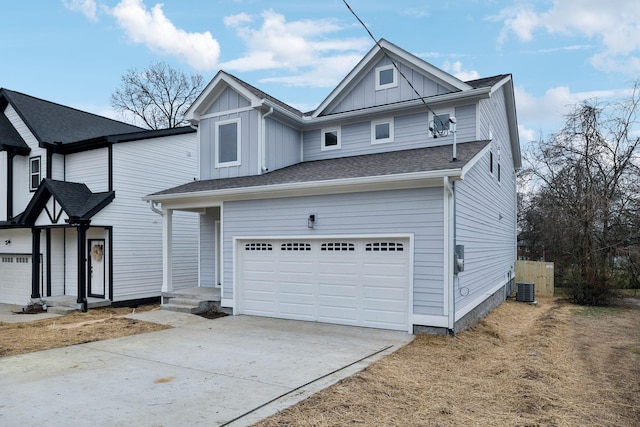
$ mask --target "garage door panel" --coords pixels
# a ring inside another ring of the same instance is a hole
[[[410,275],[408,240],[396,239],[392,242],[373,239],[346,239],[340,240],[324,239],[280,240],[274,239],[268,243],[273,250],[242,251],[244,243],[240,245],[240,261],[241,277],[239,303],[240,313],[389,329],[406,330],[408,326]],[[267,242],[255,242],[252,247],[259,249],[266,246]],[[265,296],[264,292],[271,293],[271,297]],[[272,286],[264,285],[271,280]]]
[[[32,264],[30,255],[14,254],[0,254],[0,302],[10,304],[17,304],[22,305],[26,304],[30,301],[31,291],[31,276]]]

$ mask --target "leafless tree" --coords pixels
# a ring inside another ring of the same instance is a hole
[[[141,72],[135,69],[130,69],[121,78],[121,86],[115,90],[111,97],[111,106],[127,119],[135,123],[141,120],[144,125],[151,129],[159,129],[174,128],[185,124],[183,117],[186,111],[199,95],[203,88],[203,77],[199,73],[188,76],[172,68],[164,62],[156,62]]]
[[[562,282],[569,287],[575,302],[590,304],[598,304],[606,301],[616,284],[617,260],[620,254],[631,246],[640,244],[640,238],[637,227],[640,202],[640,135],[638,131],[637,113],[640,101],[640,87],[635,84],[628,98],[621,102],[602,105],[593,100],[582,102],[568,115],[565,127],[548,139],[533,143],[527,157],[529,165],[526,171],[534,185],[526,198],[529,202],[521,216],[522,238],[543,246],[547,259],[555,262]]]

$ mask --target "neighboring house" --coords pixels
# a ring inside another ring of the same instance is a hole
[[[221,70],[187,112],[187,119],[198,128],[200,180],[149,195],[145,198],[161,208],[166,230],[170,231],[177,212],[197,209],[200,213],[200,286],[221,286],[221,304],[235,313],[410,331],[439,329],[453,333],[468,326],[504,300],[511,290],[516,256],[516,173],[521,164],[512,78],[509,74],[464,82],[382,39],[313,112],[303,113]],[[166,255],[163,291],[172,291],[170,256]],[[164,232],[164,246],[169,249],[175,244],[172,232]]]
[[[81,305],[89,298],[96,302],[111,303],[159,297],[162,278],[162,220],[142,198],[145,194],[193,179],[197,172],[197,134],[190,128],[150,131],[9,90],[0,90],[0,302],[25,305],[32,299],[71,296]],[[185,286],[197,286],[197,248],[198,220],[196,214],[185,214],[175,218],[183,246],[174,258],[175,281]]]

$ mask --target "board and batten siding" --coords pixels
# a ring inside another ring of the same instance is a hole
[[[259,137],[258,132],[259,127],[258,122],[261,118],[256,110],[237,113],[202,119],[199,123],[200,151],[200,180],[227,178],[252,175],[258,174],[259,157],[258,142]],[[215,167],[215,151],[216,133],[215,124],[218,122],[235,119],[240,118],[241,156],[241,164],[234,166]]]
[[[251,105],[250,101],[228,86],[222,92],[215,100],[212,104],[206,111],[204,115],[215,114],[231,110],[247,107]]]
[[[456,318],[458,319],[514,276],[514,268],[516,257],[516,179],[509,137],[503,93],[495,92],[491,99],[483,101],[481,110],[493,124],[492,129],[493,141],[491,146],[494,162],[493,173],[490,172],[490,153],[486,152],[480,161],[474,165],[463,181],[456,182],[456,208],[457,244],[465,245],[465,271],[459,274],[459,289],[456,289]],[[500,181],[498,181],[498,160],[501,166]],[[498,146],[500,150],[500,158],[498,159]]]
[[[93,217],[92,225],[113,226],[113,259],[114,301],[159,296],[162,282],[162,217],[150,210],[148,203],[142,200],[143,196],[193,180],[197,166],[197,139],[194,133],[135,141],[113,145],[113,184],[116,195],[115,199],[105,208]],[[173,277],[175,289],[197,286],[198,213],[176,211],[173,215]]]
[[[394,138],[392,142],[373,144],[372,139],[371,121],[345,124],[341,126],[341,149],[321,151],[321,129],[309,130],[304,132],[303,147],[304,160],[308,161],[350,156],[437,146],[452,144],[454,139],[452,133],[445,137],[433,138],[429,131],[429,112],[421,112],[393,117],[389,116],[377,116],[374,121],[393,120]],[[455,107],[454,111],[458,124],[457,131],[457,143],[476,141],[476,104]]]
[[[259,237],[314,236],[333,235],[412,234],[414,238],[414,273],[413,313],[424,315],[444,315],[444,278],[443,263],[444,233],[443,224],[444,216],[442,187],[398,190],[258,200],[225,202],[223,206],[224,247],[223,284],[223,299],[233,299],[233,238],[245,236]],[[307,228],[307,217],[312,213],[316,215],[315,228]]]
[[[266,167],[271,171],[295,164],[301,162],[301,132],[281,122],[275,120],[268,116],[265,120]]]
[[[378,67],[392,65],[391,61],[385,57],[373,66],[343,99],[339,100],[335,107],[330,110],[329,114],[333,114],[376,106],[399,102],[418,98],[414,91],[399,73],[397,73],[398,86],[392,88],[376,90],[376,82],[375,69]],[[450,91],[426,76],[396,59],[396,63],[402,72],[412,84],[417,92],[423,97],[433,96],[440,94],[449,93]]]

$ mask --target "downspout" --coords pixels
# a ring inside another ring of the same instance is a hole
[[[262,154],[261,152],[262,158],[261,160],[262,164],[262,168],[261,173],[268,172],[269,168],[267,166],[267,161],[266,150],[267,146],[266,141],[266,119],[269,115],[273,114],[274,110],[273,107],[270,107],[268,112],[262,115],[261,143],[262,149]]]
[[[448,210],[450,217],[446,219],[446,227],[450,227],[449,229],[451,234],[447,233],[452,243],[451,247],[449,247],[446,255],[449,261],[447,264],[448,270],[446,273],[446,284],[449,288],[448,297],[448,328],[450,333],[453,334],[455,323],[455,286],[457,278],[454,265],[455,261],[454,254],[456,243],[456,221],[455,198],[455,182],[450,180],[448,176],[444,176],[444,186],[448,193],[451,199],[451,209]]]
[[[153,200],[149,200],[149,206],[152,212],[153,212],[161,216],[163,215],[162,211],[155,206],[155,202]]]

